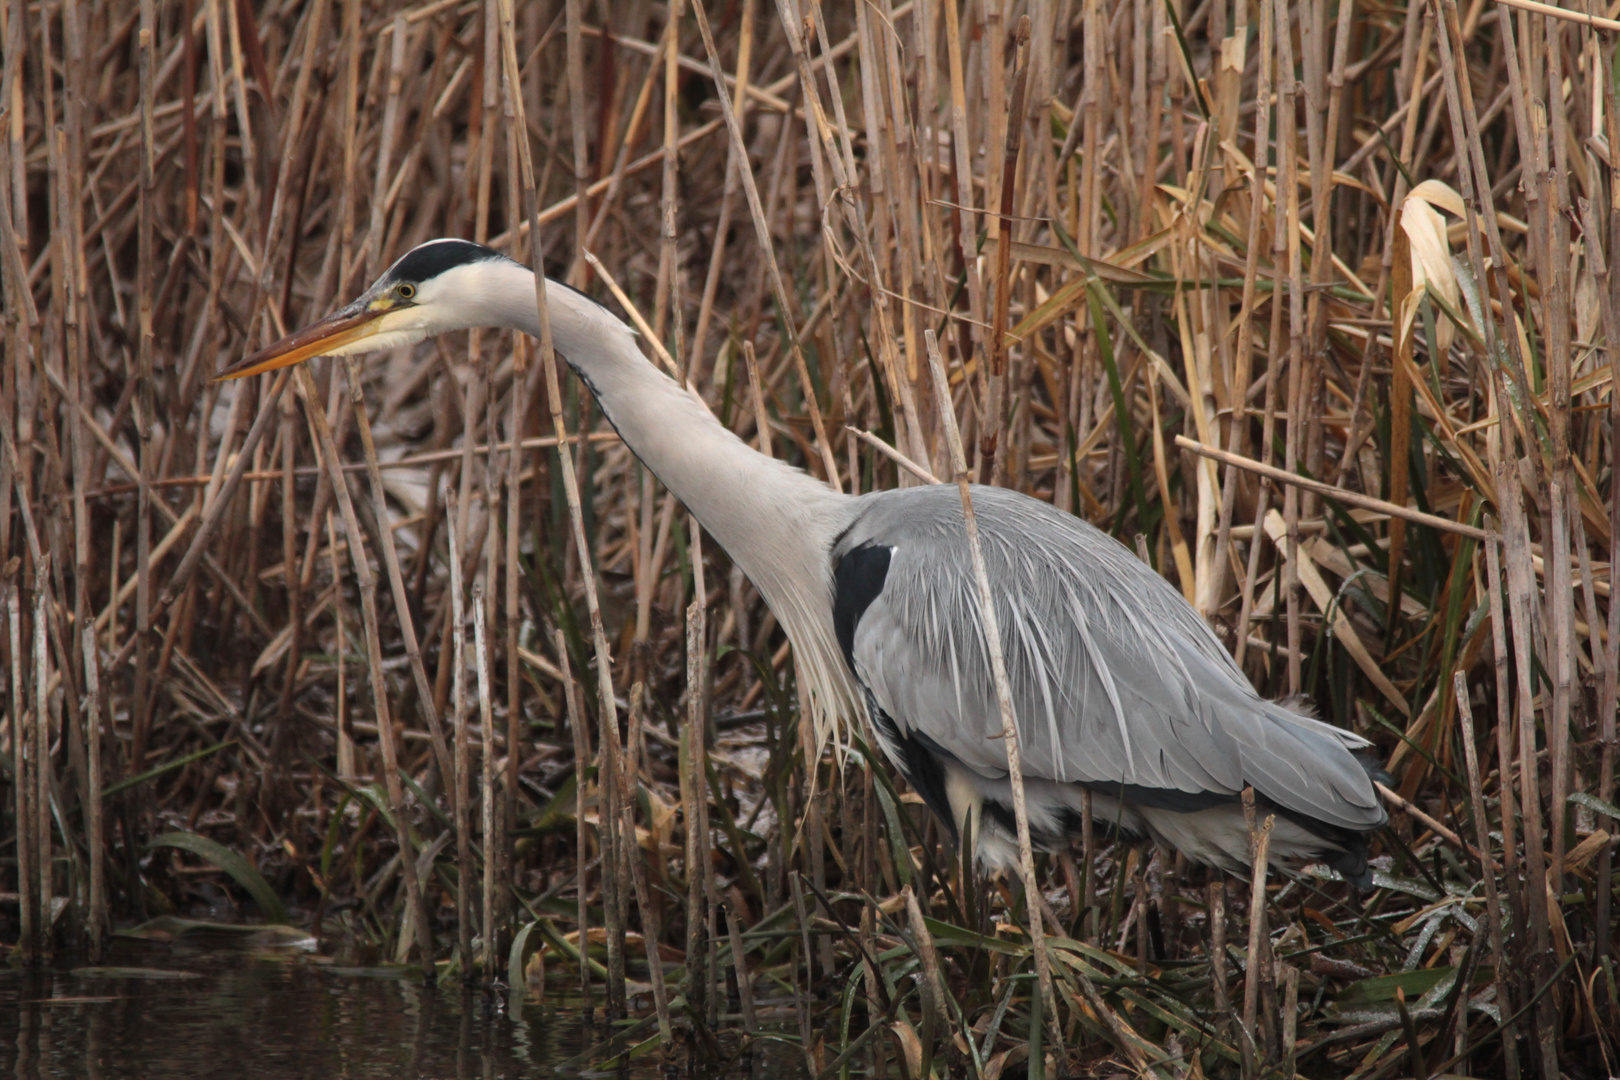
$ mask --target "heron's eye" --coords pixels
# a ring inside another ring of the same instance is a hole
[[[416,288],[413,284],[407,283],[402,283],[397,288],[397,294],[401,299],[408,300],[413,299],[416,293]]]

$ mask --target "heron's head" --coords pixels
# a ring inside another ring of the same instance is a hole
[[[499,324],[489,304],[498,291],[493,286],[495,277],[503,277],[520,264],[485,246],[458,239],[437,239],[417,246],[400,258],[353,303],[247,357],[214,376],[219,381],[263,373],[321,355],[345,355],[382,350],[410,344],[431,335],[455,329]]]

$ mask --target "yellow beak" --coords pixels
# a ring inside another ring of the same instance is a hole
[[[259,374],[298,363],[311,357],[321,355],[371,336],[377,332],[376,320],[388,312],[389,306],[377,306],[355,312],[346,310],[338,312],[282,339],[216,374],[213,381],[225,381]]]

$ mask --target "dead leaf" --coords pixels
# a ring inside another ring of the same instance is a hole
[[[1460,289],[1445,221],[1435,207],[1459,218],[1467,216],[1463,200],[1453,188],[1439,180],[1427,180],[1417,185],[1402,203],[1401,225],[1410,242],[1412,256],[1413,290],[1411,296],[1420,297],[1426,284],[1440,294],[1453,311],[1461,311]],[[1436,313],[1436,345],[1442,355],[1434,359],[1443,365],[1443,357],[1455,337],[1455,326],[1447,316]],[[1408,333],[1416,315],[1415,305],[1409,313],[1404,303],[1401,312],[1401,330]]]
[[[903,1019],[891,1023],[891,1029],[905,1057],[908,1075],[915,1077],[921,1075],[923,1050],[920,1038],[910,1023]]]

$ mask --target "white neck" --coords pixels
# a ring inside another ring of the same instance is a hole
[[[574,290],[548,281],[547,300],[555,348],[586,384],[627,446],[692,513],[762,593],[795,647],[801,678],[810,688],[818,736],[826,739],[838,714],[852,719],[858,700],[837,646],[831,622],[831,544],[852,518],[855,502],[794,467],[755,451],[723,426],[701,401],[656,369],[637,348],[633,331],[605,309]],[[466,291],[495,307],[479,325],[505,325],[540,337],[533,272],[517,263],[501,260],[477,264],[478,289]]]

